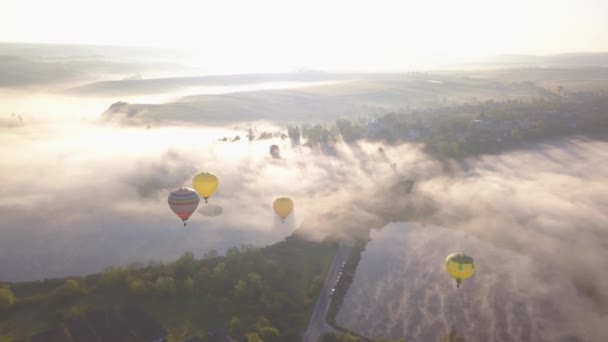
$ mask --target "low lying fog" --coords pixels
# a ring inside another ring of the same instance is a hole
[[[384,146],[385,154],[378,153],[379,144],[365,142],[351,146],[338,144],[335,155],[325,155],[305,147],[292,147],[290,140],[277,138],[249,143],[245,137],[247,124],[237,128],[176,127],[128,128],[74,121],[49,122],[32,120],[19,123],[18,119],[5,113],[0,131],[0,270],[1,280],[14,281],[98,272],[111,265],[174,259],[188,250],[199,256],[212,249],[222,252],[228,247],[246,242],[261,246],[279,241],[299,227],[304,237],[320,239],[348,229],[365,226],[381,227],[391,221],[414,221],[430,223],[459,232],[490,248],[500,249],[543,265],[559,276],[537,277],[526,264],[478,259],[479,281],[464,285],[470,288],[481,284],[484,270],[506,267],[502,272],[511,283],[510,274],[526,280],[526,296],[546,296],[570,285],[577,290],[551,299],[555,301],[590,301],[596,318],[608,311],[608,286],[606,250],[608,246],[608,142],[578,138],[534,145],[527,150],[469,159],[461,162],[440,162],[424,154],[417,145]],[[223,213],[215,218],[195,212],[186,229],[166,205],[168,191],[181,186],[190,186],[191,177],[201,171],[215,172],[220,178],[220,187],[209,203],[222,207]],[[279,196],[290,196],[296,203],[295,217],[282,225],[272,211],[272,200]],[[416,180],[413,191],[408,195],[395,190],[393,184],[406,179]],[[272,143],[280,145],[282,159],[272,159],[267,151]],[[268,124],[257,124],[259,131],[282,132],[287,130]],[[237,142],[219,142],[220,138],[237,136],[243,139]],[[595,327],[596,321],[589,319],[581,323]],[[441,270],[443,260],[437,260],[436,265]]]

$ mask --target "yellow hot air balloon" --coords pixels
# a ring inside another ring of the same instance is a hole
[[[273,207],[276,213],[282,218],[283,222],[286,217],[293,211],[294,205],[293,201],[290,199],[285,197],[281,197],[274,200]]]
[[[215,192],[219,184],[219,181],[216,175],[208,172],[202,172],[195,176],[192,181],[193,187],[200,196],[204,198],[206,204],[208,198]]]
[[[459,287],[460,283],[465,280],[471,277],[475,272],[475,265],[472,257],[469,256],[462,253],[453,253],[448,256],[445,261],[446,269],[450,276],[455,279],[457,283],[457,287]]]

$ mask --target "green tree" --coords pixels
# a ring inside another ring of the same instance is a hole
[[[261,275],[255,272],[250,272],[252,273],[249,273],[247,278],[248,278],[247,282],[249,285],[249,291],[251,295],[259,295],[263,288],[262,277]]]
[[[193,293],[194,289],[194,280],[189,276],[188,276],[183,280],[181,288],[182,289],[182,293],[186,294],[190,294]]]
[[[247,295],[247,282],[242,280],[239,280],[235,286],[234,289],[235,297],[241,299],[245,298]]]
[[[268,327],[262,327],[258,332],[264,342],[279,342],[280,340],[280,334],[278,330],[276,328],[267,326]]]
[[[225,288],[229,285],[228,282],[228,274],[226,270],[226,263],[222,262],[220,262],[213,268],[212,273],[213,285],[217,288]]]
[[[11,290],[10,288],[0,287],[0,311],[6,310],[14,305],[15,301],[15,296]]]
[[[365,131],[361,126],[354,124],[350,121],[341,119],[336,121],[336,127],[345,142],[353,142],[363,137]]]
[[[233,317],[232,317],[230,322],[229,331],[231,335],[239,335],[241,332],[241,322],[239,318],[235,316]]]
[[[340,133],[336,130],[329,130],[324,126],[317,124],[311,128],[305,129],[304,134],[308,140],[307,143],[312,147],[316,146],[325,147],[331,145],[337,141],[337,135]]]
[[[308,297],[312,299],[312,298],[316,298],[318,296],[323,285],[323,279],[321,275],[317,275],[313,280],[307,292]]]
[[[250,342],[263,342],[263,341],[259,336],[257,333],[248,333],[247,336],[247,341]]]
[[[347,342],[363,342],[359,337],[351,335],[352,334],[345,334],[342,340],[340,341]]]
[[[202,266],[197,272],[194,278],[195,284],[195,288],[204,290],[207,289],[210,283],[211,276],[211,272],[207,266]]]
[[[178,279],[182,279],[189,275],[191,275],[195,272],[196,262],[194,258],[193,253],[189,252],[185,252],[175,263],[175,277]]]
[[[69,279],[59,288],[54,292],[58,295],[68,297],[74,297],[82,295],[86,293],[82,280]]]
[[[101,280],[101,286],[106,288],[113,289],[127,288],[128,284],[128,277],[129,273],[127,269],[120,267],[109,267],[103,272]]]
[[[175,294],[176,290],[175,282],[173,278],[171,277],[158,277],[155,283],[156,292],[162,295],[171,295]]]
[[[233,258],[239,255],[240,254],[240,250],[238,247],[234,246],[233,247],[229,247],[226,252],[226,257],[233,257]]]
[[[267,327],[271,327],[271,323],[270,322],[266,317],[262,316],[260,316],[257,320],[255,324],[255,327],[257,331],[260,331],[262,328]]]
[[[129,280],[129,292],[132,294],[137,296],[141,296],[148,295],[153,286],[150,282],[140,279],[134,278]]]
[[[182,322],[179,326],[169,329],[168,342],[180,342],[185,340],[190,337],[196,336],[198,333],[200,336],[200,331],[197,330],[194,325],[190,320],[185,320],[187,321]]]
[[[218,278],[224,276],[225,276],[225,266],[226,266],[224,262],[220,262],[214,267],[212,272],[213,276]]]

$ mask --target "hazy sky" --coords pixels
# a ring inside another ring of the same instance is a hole
[[[248,60],[269,63],[281,62],[296,65],[334,66],[343,64],[365,66],[388,64],[406,67],[417,57],[432,56],[438,59],[450,56],[465,57],[506,53],[528,53],[545,54],[576,51],[608,51],[608,2],[600,0],[524,0],[502,1],[491,0],[371,1],[296,1],[274,0],[244,1],[201,1],[181,0],[157,2],[134,0],[81,1],[77,0],[2,0],[0,14],[0,41],[15,42],[76,43],[199,48],[208,56],[236,61],[246,56]]]

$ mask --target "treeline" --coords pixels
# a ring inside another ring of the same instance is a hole
[[[396,340],[390,339],[372,339],[364,337],[348,334],[332,333],[323,335],[320,342],[405,342],[404,338]]]
[[[129,305],[140,307],[168,329],[171,341],[180,341],[193,336],[204,338],[210,333],[230,336],[239,341],[298,341],[308,322],[313,305],[318,295],[326,267],[331,261],[337,247],[336,243],[319,243],[306,241],[293,236],[282,242],[265,248],[256,248],[245,245],[228,249],[225,257],[212,253],[197,261],[191,253],[186,253],[178,260],[169,264],[108,268],[104,273],[78,278],[30,283],[16,283],[0,289],[0,339],[23,337],[58,324],[68,318],[80,315],[88,310]]]
[[[390,339],[373,339],[353,334],[345,333],[329,333],[322,336],[320,342],[405,342],[406,340],[402,338],[396,340]],[[452,329],[445,334],[440,336],[437,340],[439,342],[464,342],[464,338],[457,333],[454,329]]]
[[[364,139],[388,143],[411,142],[423,143],[429,153],[442,157],[456,158],[474,154],[494,152],[514,146],[523,141],[530,141],[567,135],[608,131],[608,95],[597,93],[571,93],[550,99],[496,101],[492,100],[474,104],[464,104],[448,107],[440,107],[424,110],[410,110],[389,114],[369,120],[338,120],[333,124],[288,127],[288,136],[294,145],[300,145],[303,137],[307,146],[319,149],[327,153],[332,153],[336,142],[342,140],[348,143]]]

